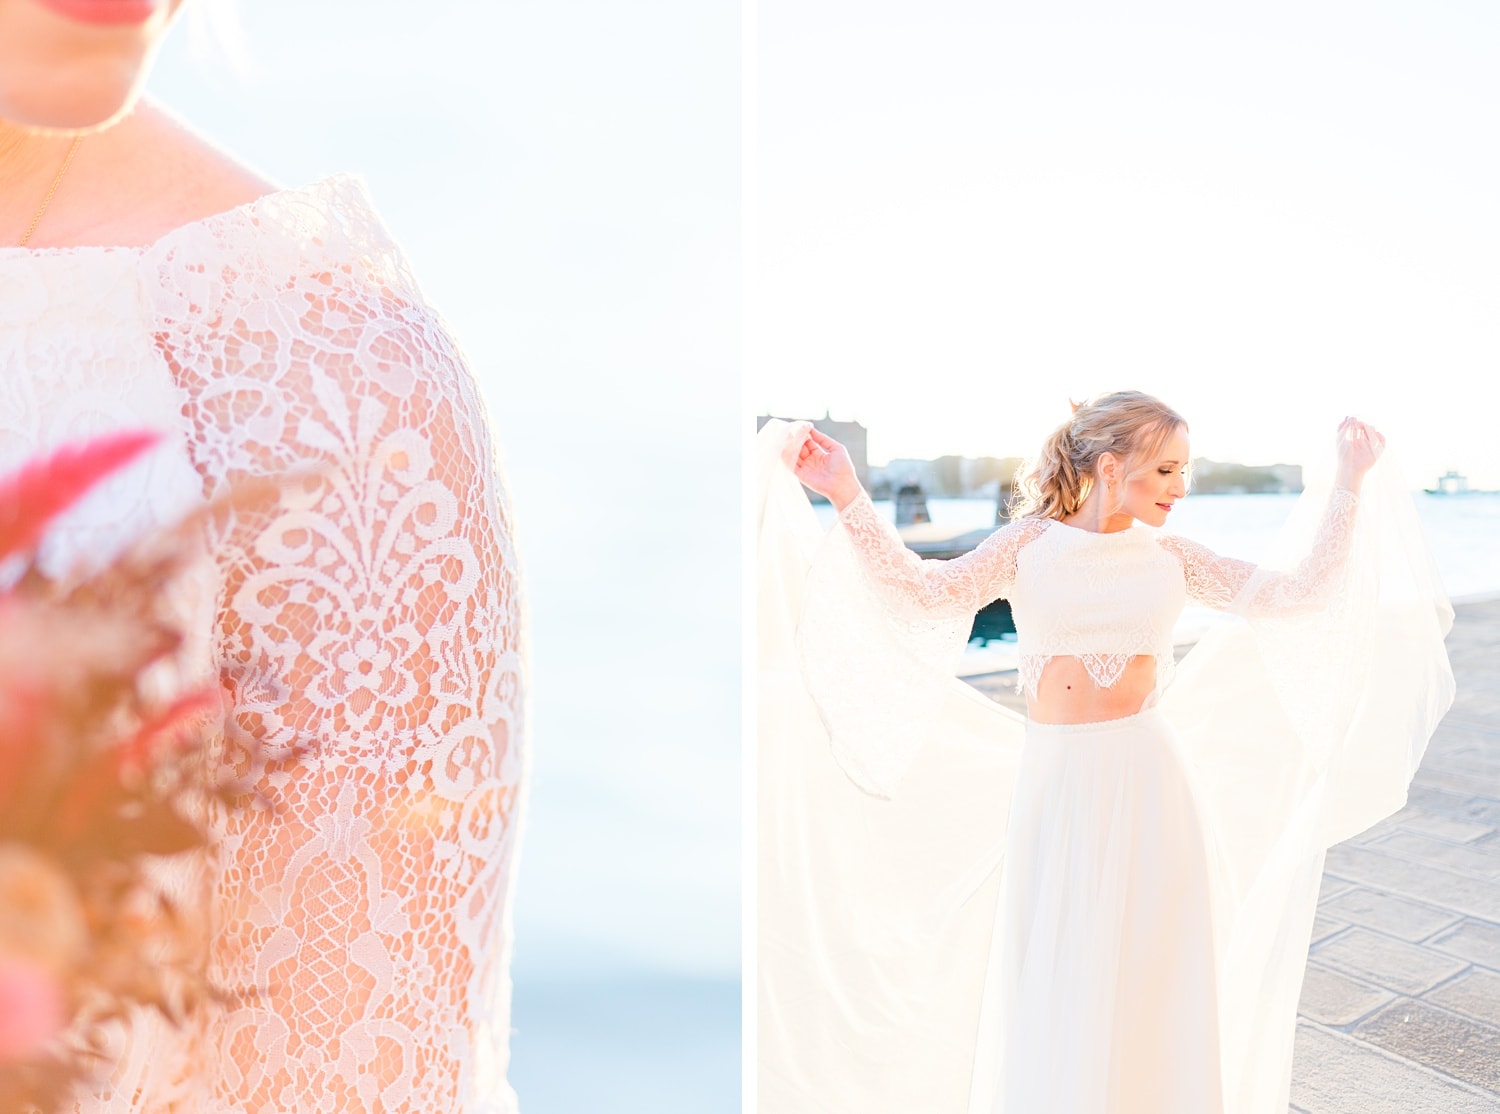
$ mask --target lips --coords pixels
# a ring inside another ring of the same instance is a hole
[[[1158,502],[1156,505],[1165,511],[1170,512],[1173,508],[1173,504],[1162,503]]]
[[[166,0],[35,0],[38,4],[67,19],[97,25],[118,25],[141,24],[148,20],[160,9],[166,7]]]

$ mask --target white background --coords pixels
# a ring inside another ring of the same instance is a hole
[[[1122,387],[1156,392],[1188,418],[1195,454],[1254,463],[1290,461],[1322,468],[1337,421],[1352,411],[1384,428],[1415,487],[1451,467],[1500,489],[1495,417],[1500,399],[1500,145],[1492,141],[1500,111],[1500,8],[1475,0],[1409,4],[1303,0],[1231,5],[1181,2],[998,4],[983,0],[760,0],[758,168],[760,249],[752,390],[756,406],[780,415],[855,418],[870,427],[871,456],[1028,455],[1068,413],[1067,400]]]

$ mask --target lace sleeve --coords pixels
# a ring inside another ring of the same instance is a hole
[[[1311,547],[1296,568],[1285,572],[1260,567],[1250,562],[1220,556],[1200,544],[1172,535],[1161,535],[1160,543],[1182,561],[1189,599],[1220,610],[1233,609],[1243,614],[1269,616],[1292,614],[1320,608],[1336,597],[1343,581],[1353,536],[1358,499],[1350,490],[1336,487],[1330,496]]]
[[[513,1109],[507,1084],[509,901],[524,763],[525,647],[510,510],[475,384],[445,327],[425,303],[357,191],[338,187],[330,194],[259,205],[245,224],[214,227],[213,243],[176,243],[160,263],[164,305],[159,343],[183,390],[207,494],[246,477],[276,477],[313,465],[321,478],[296,485],[273,512],[238,515],[212,539],[220,570],[217,654],[232,708],[225,759],[261,791],[271,808],[233,813],[222,822],[211,972],[219,984],[245,995],[209,1028],[213,1099],[202,1110],[318,1109],[374,1113]],[[235,739],[258,737],[266,751],[253,766]]]
[[[998,529],[970,552],[949,560],[922,559],[906,547],[893,527],[880,516],[867,494],[863,492],[842,510],[839,520],[858,554],[860,567],[895,611],[935,618],[971,616],[985,605],[1008,594],[1015,583],[1017,552],[1046,528],[1046,520],[1023,518]]]

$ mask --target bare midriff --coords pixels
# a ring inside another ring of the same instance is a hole
[[[1143,708],[1156,686],[1156,658],[1152,655],[1137,655],[1130,660],[1116,683],[1108,688],[1098,686],[1077,657],[1054,656],[1043,669],[1035,696],[1027,696],[1027,714],[1034,722],[1048,724],[1079,724],[1117,719],[1136,714]]]

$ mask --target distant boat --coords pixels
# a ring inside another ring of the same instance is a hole
[[[1500,494],[1500,492],[1486,491],[1470,488],[1467,475],[1454,471],[1449,471],[1438,477],[1435,487],[1424,489],[1425,493],[1433,495],[1485,495]]]

